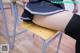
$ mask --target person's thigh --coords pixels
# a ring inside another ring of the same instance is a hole
[[[53,15],[45,16],[35,15],[34,19],[33,20],[34,23],[41,26],[52,29],[57,30],[64,31],[66,27],[66,26],[72,17],[73,15],[73,13],[68,11],[64,11]]]

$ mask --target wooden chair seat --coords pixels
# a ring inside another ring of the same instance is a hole
[[[28,23],[22,22],[21,25],[22,27],[34,33],[45,40],[47,40],[54,36],[55,37],[54,33],[55,35],[57,31],[55,30],[53,30],[39,26],[33,23]]]

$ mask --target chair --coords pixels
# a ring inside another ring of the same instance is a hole
[[[58,42],[57,50],[56,53],[58,53],[59,52],[60,44],[61,43],[62,32],[59,31],[56,31],[56,30],[51,30],[52,29],[45,28],[40,26],[33,23],[25,23],[25,22],[22,22],[21,25],[21,26],[27,30],[31,31],[31,32],[35,33],[33,34],[35,36],[34,34],[37,34],[38,37],[40,37],[42,40],[44,42],[42,43],[42,53],[46,53],[46,49],[52,41],[53,40],[56,38],[60,35],[59,42]],[[34,37],[33,37],[34,38]]]

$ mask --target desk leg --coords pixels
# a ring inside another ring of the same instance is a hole
[[[11,40],[11,48],[14,48],[14,46],[16,34],[17,25],[18,15],[17,5],[13,3],[11,3],[11,8],[14,19],[14,20],[13,24],[14,22],[13,29],[13,34]]]
[[[9,34],[10,36],[7,23],[7,19],[6,15],[4,11],[2,0],[0,0],[0,8],[3,18],[3,29],[2,33],[4,33],[4,37],[6,38],[9,43],[10,43],[10,38]]]

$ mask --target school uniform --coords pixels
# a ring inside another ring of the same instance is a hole
[[[63,3],[62,4],[56,3],[52,3],[56,1],[56,2],[64,2],[62,1],[64,0],[55,1],[57,0],[52,1],[54,0],[50,1],[52,0],[30,0],[30,3],[29,1],[26,5],[25,3],[25,8],[23,13],[22,16],[22,17],[26,17],[24,18],[29,17],[32,19],[32,18],[34,14],[41,15],[50,15],[55,14],[61,12],[65,10],[64,5]]]

